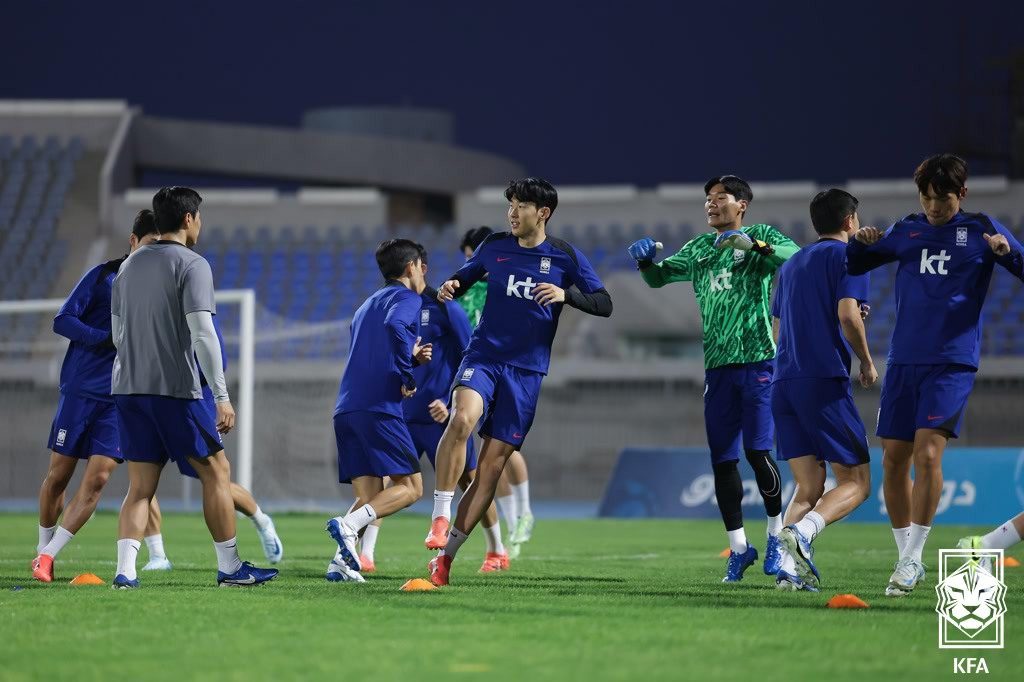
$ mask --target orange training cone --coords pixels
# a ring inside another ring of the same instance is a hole
[[[77,576],[70,581],[70,584],[78,586],[85,585],[105,585],[104,581],[94,574],[90,573],[85,573]]]
[[[400,587],[401,591],[409,592],[426,591],[437,589],[429,580],[421,578],[415,578],[409,580]]]
[[[727,547],[727,548],[723,550],[718,554],[719,558],[727,558],[729,557],[731,553],[731,549]]]
[[[852,594],[842,594],[832,597],[827,603],[828,608],[869,608],[869,605],[857,596]]]
[[[1010,556],[1005,556],[1001,563],[1005,567],[1021,567],[1021,562],[1017,559]]]

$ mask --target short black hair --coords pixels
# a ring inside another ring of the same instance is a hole
[[[950,193],[959,194],[966,184],[968,173],[968,163],[962,158],[949,152],[928,157],[917,168],[914,173],[914,180],[920,193],[926,194],[930,185],[939,195],[945,195]]]
[[[833,188],[819,192],[810,202],[810,215],[814,229],[820,235],[834,234],[840,232],[845,218],[856,213],[859,203],[858,199],[848,192],[837,188]]]
[[[722,184],[725,188],[726,192],[731,195],[737,200],[745,200],[749,202],[753,201],[753,194],[749,184],[740,177],[733,175],[721,175],[713,177],[705,184],[704,189],[705,195],[708,195],[713,187],[718,184]]]
[[[421,260],[424,264],[428,264],[428,254],[426,248],[421,244],[417,243],[416,245],[418,250],[419,256]]]
[[[409,263],[413,263],[420,259],[422,246],[411,240],[399,238],[386,240],[381,243],[376,250],[375,255],[378,266],[382,275],[386,281],[395,280],[403,275],[406,267]]]
[[[511,203],[513,196],[520,201],[535,204],[538,208],[545,207],[549,208],[552,216],[558,204],[558,197],[557,192],[551,183],[543,179],[531,177],[511,181],[505,191],[504,196]]]
[[[465,250],[467,247],[475,251],[485,239],[494,232],[489,226],[480,226],[478,227],[469,229],[465,234],[460,245],[460,250]]]
[[[135,218],[132,229],[132,233],[140,240],[150,235],[155,234],[159,235],[160,231],[157,228],[153,211],[149,209],[143,209],[138,212]]]
[[[155,215],[156,225],[160,233],[172,233],[180,231],[187,215],[197,216],[202,199],[197,191],[188,187],[163,187],[153,196],[152,207]]]

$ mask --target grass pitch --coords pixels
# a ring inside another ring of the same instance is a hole
[[[281,577],[255,589],[216,589],[214,551],[200,515],[165,515],[164,536],[173,572],[140,574],[144,586],[135,592],[67,585],[75,574],[93,571],[109,583],[115,566],[116,516],[99,513],[58,558],[55,582],[47,586],[30,580],[28,566],[34,552],[36,518],[27,514],[0,514],[0,679],[260,680],[267,679],[417,680],[484,679],[570,680],[743,679],[761,680],[928,679],[951,675],[954,656],[984,656],[993,677],[1016,678],[1024,667],[1024,569],[1007,568],[1006,650],[938,650],[934,568],[939,547],[950,547],[971,528],[937,527],[929,539],[930,572],[925,586],[909,597],[891,600],[881,595],[896,555],[890,531],[882,525],[841,524],[828,529],[816,543],[824,587],[820,594],[777,592],[757,563],[741,584],[722,585],[724,536],[717,521],[539,520],[533,539],[508,574],[477,574],[484,547],[478,533],[461,549],[448,589],[404,594],[397,588],[410,577],[424,577],[429,554],[421,544],[429,523],[424,517],[406,516],[386,520],[377,546],[377,572],[363,585],[327,583],[322,575],[334,551],[321,515],[279,515],[274,518],[285,547]],[[250,522],[239,519],[239,542],[244,558],[265,566]],[[867,610],[827,610],[824,602],[837,593],[856,593],[872,606]]]

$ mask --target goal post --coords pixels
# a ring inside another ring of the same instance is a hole
[[[238,389],[234,404],[237,408],[236,430],[237,444],[234,469],[236,482],[251,491],[253,475],[254,386],[256,297],[253,289],[216,290],[215,302],[239,306],[238,347],[239,356],[237,373]],[[0,379],[11,378],[26,380],[34,377],[42,383],[56,381],[58,364],[67,345],[56,340],[37,344],[38,333],[14,342],[5,342],[5,347],[18,351],[18,355],[0,363]],[[8,316],[39,314],[54,316],[66,300],[58,299],[0,300],[0,325],[6,325]],[[50,356],[47,360],[31,362],[32,355],[38,357]]]

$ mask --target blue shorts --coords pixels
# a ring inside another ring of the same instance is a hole
[[[434,422],[424,423],[406,422],[416,451],[419,455],[426,454],[432,466],[435,466],[435,459],[437,447],[447,425]],[[471,471],[477,469],[477,458],[474,441],[471,436],[467,442],[465,470]]]
[[[203,386],[203,397],[201,401],[201,407],[207,413],[215,425],[216,423],[216,403],[212,391],[207,384]],[[196,479],[199,478],[198,473],[187,459],[177,463],[180,473],[185,476]]]
[[[221,437],[216,428],[215,410],[212,415],[201,400],[183,399],[153,395],[114,395],[123,456],[128,461],[153,463],[164,465],[169,460],[173,460],[184,474],[188,457],[205,458],[223,450]]]
[[[48,449],[63,455],[82,459],[86,459],[93,455],[103,455],[122,462],[119,433],[114,403],[76,396],[65,395],[61,393],[48,441]]]
[[[339,482],[351,483],[352,479],[364,476],[382,477],[389,476],[404,476],[420,472],[417,452],[404,419],[391,415],[366,410],[334,414],[334,426],[338,451]]]
[[[476,354],[467,354],[457,370],[454,387],[464,386],[473,390],[482,397],[484,405],[484,416],[479,432],[482,437],[496,439],[520,449],[532,425],[534,418],[544,375],[539,372],[523,369]]]
[[[724,366],[707,370],[704,394],[706,432],[713,464],[739,460],[741,453],[741,434],[743,448],[747,450],[771,450],[774,438],[773,422],[771,411],[771,387],[775,362],[767,360],[759,362]]]
[[[771,407],[775,423],[778,460],[786,460],[813,455],[819,460],[852,467],[869,462],[869,452],[865,427],[854,402],[851,383],[848,378],[798,378],[774,381],[772,388]]]
[[[882,438],[913,442],[917,429],[936,429],[945,431],[951,438],[957,438],[962,424],[967,402],[975,380],[976,370],[970,366],[956,364],[934,365],[889,365],[883,381],[877,427],[877,435]]]

